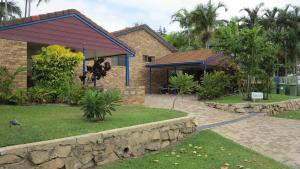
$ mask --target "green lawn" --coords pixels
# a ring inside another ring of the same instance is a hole
[[[274,117],[286,118],[287,119],[291,119],[300,120],[300,112],[298,111],[293,111],[289,112],[284,112],[280,113]]]
[[[211,131],[207,130],[193,136],[185,140],[181,143],[172,147],[167,148],[156,154],[146,155],[145,157],[120,161],[104,166],[105,169],[122,169],[126,168],[131,169],[230,169],[279,169],[288,169],[289,167],[257,153],[231,141]]]
[[[113,116],[107,116],[106,120],[102,122],[91,122],[87,121],[82,118],[83,112],[79,107],[73,107],[62,105],[41,105],[37,106],[0,106],[0,147],[11,145],[34,142],[77,135],[88,133],[97,132],[110,129],[123,127],[163,120],[185,116],[186,114],[181,112],[164,109],[147,108],[142,106],[124,106],[118,107],[116,112],[113,112]],[[22,124],[22,128],[15,127],[9,128],[9,121],[15,118]]]
[[[269,97],[269,100],[259,100],[255,102],[258,103],[265,103],[278,102],[287,100],[292,99],[296,99],[300,98],[300,97],[296,96],[291,96],[275,94],[271,94]],[[231,95],[229,96],[224,96],[217,99],[211,101],[213,101],[219,103],[245,103],[249,102],[242,99],[242,96],[238,95]]]

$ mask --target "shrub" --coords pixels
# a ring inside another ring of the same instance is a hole
[[[80,52],[73,52],[70,50],[58,45],[54,45],[50,46],[41,48],[41,53],[32,57],[33,64],[32,69],[33,74],[32,78],[34,82],[34,85],[39,86],[39,88],[44,88],[44,90],[52,89],[56,91],[53,99],[56,100],[64,96],[68,88],[72,83],[73,78],[75,73],[75,68],[79,65],[83,58],[83,54]]]
[[[199,87],[198,86],[197,94],[200,100],[201,99],[212,99],[217,98],[227,93],[226,90],[227,89],[230,87],[230,76],[226,75],[223,71],[214,71],[216,72],[209,73],[205,73],[201,83]]]
[[[89,88],[87,86],[83,86],[75,84],[74,84],[72,85],[71,85],[69,89],[68,94],[66,101],[68,104],[75,105],[79,105],[80,103],[80,102],[88,90]]]
[[[27,92],[28,98],[29,101],[33,103],[40,103],[38,104],[47,103],[51,103],[55,102],[55,99],[57,95],[57,93],[56,91],[52,89],[48,89],[43,87],[35,86],[36,87],[29,88]]]
[[[88,90],[88,91],[82,99],[81,101],[82,107],[83,112],[84,110],[84,117],[89,120],[97,121],[102,120],[100,121],[105,120],[105,117],[107,114],[112,115],[110,112],[115,111],[115,107],[118,106],[121,101],[121,97],[120,92],[119,92],[115,90],[109,90],[105,92],[101,92],[93,90]]]
[[[14,90],[14,84],[13,82],[18,74],[26,70],[26,67],[20,66],[22,67],[17,68],[15,72],[10,73],[6,67],[0,67],[0,103],[11,104],[22,104],[26,102],[26,93],[25,95],[23,91]]]
[[[193,90],[196,85],[196,81],[195,83],[193,79],[194,77],[191,75],[189,75],[185,73],[179,72],[181,73],[177,73],[176,76],[174,76],[170,77],[169,82],[170,82],[170,86],[176,89],[178,93],[179,94],[174,98],[173,102],[172,109],[175,107],[175,103],[178,95],[188,94],[190,94]]]

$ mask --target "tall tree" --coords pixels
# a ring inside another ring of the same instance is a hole
[[[178,11],[173,15],[172,16],[172,22],[178,22],[180,27],[183,28],[185,33],[187,33],[189,48],[191,45],[191,32],[192,26],[193,26],[191,13],[187,10],[185,9],[181,9]]]
[[[243,23],[243,25],[244,25],[249,28],[253,28],[256,25],[261,21],[261,17],[260,17],[259,13],[261,9],[264,5],[264,3],[260,3],[260,4],[256,6],[256,7],[252,9],[248,8],[244,8],[239,11],[243,11],[247,13],[248,14],[240,19]]]
[[[209,48],[210,44],[210,40],[212,36],[212,33],[214,30],[219,24],[223,22],[224,21],[218,20],[217,19],[218,14],[217,12],[220,8],[224,8],[226,12],[227,10],[226,5],[220,2],[217,4],[212,3],[211,0],[206,4],[202,4],[198,5],[194,11],[192,11],[192,19],[195,25],[195,31],[200,33],[202,38],[203,43],[204,43],[206,48]]]
[[[21,12],[22,14],[21,10],[14,1],[7,1],[7,3],[2,0],[0,2],[0,21],[3,21],[15,19],[17,17],[21,17]]]
[[[34,0],[25,0],[25,16],[23,17],[30,17],[31,15],[31,8],[32,2],[36,1]],[[38,0],[37,4],[35,5],[38,6],[42,3],[46,3],[50,1],[51,0]]]

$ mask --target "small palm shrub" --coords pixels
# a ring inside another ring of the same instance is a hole
[[[172,108],[170,109],[174,109],[177,96],[187,94],[191,94],[193,90],[197,83],[194,81],[194,77],[191,75],[187,75],[189,74],[185,73],[180,72],[175,75],[177,76],[174,76],[170,77],[169,82],[170,82],[170,86],[176,89],[178,93],[178,95],[174,98]]]
[[[86,94],[84,96],[81,101],[82,107],[81,105],[83,112],[84,110],[84,114],[83,116],[87,119],[93,121],[104,121],[107,114],[112,115],[112,111],[115,111],[117,106],[119,106],[122,99],[120,94],[121,93],[115,90],[110,90],[103,92],[101,92],[93,90],[88,90]]]
[[[26,101],[26,95],[23,91],[17,90],[15,90],[14,81],[16,79],[17,75],[21,73],[26,70],[26,67],[20,66],[22,67],[18,67],[15,72],[11,72],[5,67],[0,67],[0,104],[24,104]]]
[[[199,87],[198,86],[197,94],[200,100],[201,99],[212,99],[217,98],[226,94],[228,92],[226,91],[230,86],[231,78],[228,74],[227,76],[223,71],[214,71],[216,72],[209,73],[205,73],[201,83]]]

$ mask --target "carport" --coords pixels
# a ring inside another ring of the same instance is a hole
[[[153,91],[153,82],[163,79],[164,84],[160,84],[159,89],[160,90],[167,87],[168,89],[168,81],[169,77],[174,75],[180,71],[184,73],[190,74],[194,76],[194,80],[198,81],[202,78],[203,74],[207,71],[219,70],[224,68],[227,66],[228,60],[224,57],[222,53],[216,52],[210,49],[203,49],[201,50],[197,50],[185,52],[179,52],[170,54],[158,59],[153,63],[145,65],[149,70],[149,91],[150,95]],[[153,77],[153,70],[158,70],[156,69],[160,69],[155,77]]]

